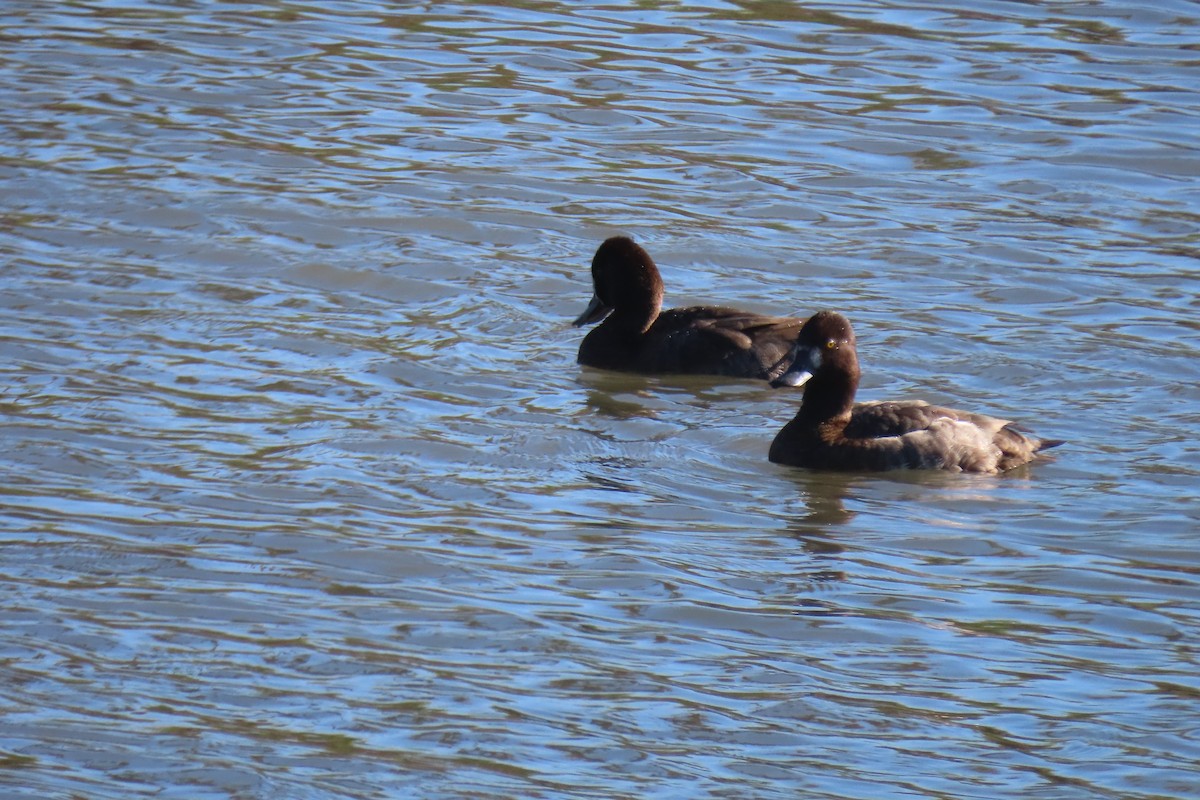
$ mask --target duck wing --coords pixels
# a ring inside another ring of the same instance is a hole
[[[787,358],[804,319],[767,316],[724,307],[699,306],[664,311],[649,332],[658,341],[654,348],[670,371],[698,372],[770,379],[785,371]]]
[[[975,416],[920,401],[876,401],[855,403],[851,413],[851,418],[843,433],[847,438],[868,439],[889,436],[897,436],[926,429],[938,419],[958,420],[966,416]]]
[[[655,326],[673,330],[692,330],[726,338],[734,345],[744,348],[749,348],[761,340],[777,338],[791,346],[805,320],[797,318],[769,316],[726,307],[696,306],[665,311],[661,313]]]

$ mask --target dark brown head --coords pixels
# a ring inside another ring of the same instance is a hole
[[[809,318],[800,331],[792,351],[792,364],[785,373],[770,383],[774,387],[799,387],[823,371],[852,371],[856,377],[858,372],[855,335],[849,321],[839,313],[831,311],[821,311]]]
[[[600,321],[611,312],[645,318],[647,326],[656,317],[661,306],[663,287],[657,267],[647,252],[629,237],[611,237],[601,244],[594,256],[591,267],[595,295],[585,311],[573,324],[580,326]]]

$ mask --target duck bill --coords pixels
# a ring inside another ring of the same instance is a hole
[[[819,366],[820,358],[819,352],[810,347],[798,346],[793,353],[793,362],[784,373],[770,382],[770,386],[774,388],[802,386],[811,379]]]
[[[810,371],[793,367],[769,383],[772,388],[792,387],[798,387],[803,385],[814,376]]]
[[[587,308],[572,324],[577,327],[595,323],[603,319],[612,311],[612,307],[604,304],[597,295],[594,294]]]

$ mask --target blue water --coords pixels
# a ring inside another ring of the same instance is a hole
[[[1200,5],[1099,3],[744,3],[495,5],[19,3],[0,11],[0,414],[0,785],[6,798],[165,798],[1193,798],[1200,750],[1196,638],[1200,630],[1200,324],[1200,120],[1194,48]],[[765,452],[798,398],[755,383],[608,374],[574,364],[594,248],[613,232],[637,236],[661,265],[671,306],[706,300],[784,315],[835,307],[855,322],[867,399],[916,397],[1018,420],[1043,436],[1069,440],[1049,459],[1008,475],[829,475],[773,466]]]

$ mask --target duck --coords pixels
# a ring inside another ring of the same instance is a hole
[[[833,311],[821,311],[808,318],[795,341],[789,369],[771,381],[771,386],[804,387],[800,410],[775,436],[768,453],[770,462],[818,470],[867,471],[914,469],[987,474],[1000,473],[1031,462],[1044,450],[1064,444],[1059,440],[1044,440],[1018,429],[1013,423],[990,416],[951,409],[916,400],[896,401],[854,402],[861,375],[853,328],[845,316]]]
[[[786,371],[788,354],[805,319],[769,316],[722,306],[698,306],[662,310],[663,282],[657,266],[646,250],[628,236],[616,236],[606,239],[596,250],[591,266],[594,294],[587,308],[573,323],[576,327],[601,323],[586,335],[579,348],[578,363],[607,370],[649,374],[702,374],[766,380],[777,378]]]

